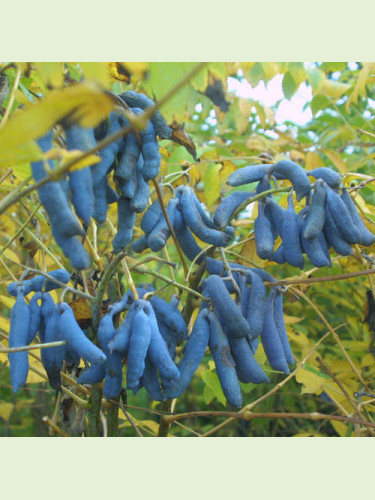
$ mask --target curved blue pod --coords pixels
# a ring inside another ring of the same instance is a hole
[[[88,226],[92,217],[94,205],[94,199],[91,170],[89,166],[85,168],[69,172],[69,188],[71,193],[71,197],[73,205],[77,214],[84,222]],[[74,125],[65,130],[68,150],[77,150],[86,151],[96,146],[96,142],[93,128],[85,128]]]
[[[264,176],[268,174],[273,166],[272,164],[262,164],[260,165],[253,165],[244,167],[237,170],[230,175],[228,179],[227,184],[231,186],[239,186],[245,184],[262,181]]]
[[[178,207],[175,214],[175,219],[174,228],[177,239],[184,254],[189,260],[193,261],[202,250],[197,243],[188,226],[185,222],[182,213]],[[202,253],[200,257],[196,261],[199,265],[206,253]]]
[[[130,132],[124,139],[124,147],[115,170],[115,176],[120,179],[127,180],[131,179],[132,176],[136,169],[136,166],[139,159],[141,153],[137,138],[134,132]]]
[[[284,320],[283,305],[283,294],[280,292],[276,292],[273,309],[275,325],[279,336],[284,353],[286,359],[289,364],[293,365],[294,363],[293,353],[292,353],[289,342]]]
[[[259,194],[265,191],[266,191],[270,190],[272,186],[271,187],[270,177],[266,174],[263,179],[259,182],[258,183],[256,187],[256,193]]]
[[[149,98],[143,94],[138,93],[133,91],[127,91],[122,93],[120,97],[131,107],[135,107],[144,110],[154,105],[154,101]],[[158,136],[162,139],[169,139],[172,134],[172,130],[167,124],[167,123],[161,114],[159,110],[155,110],[155,111],[150,119],[153,125]]]
[[[231,353],[229,342],[215,313],[208,310],[207,315],[209,323],[209,347],[215,363],[216,371],[218,377],[225,396],[228,402],[232,405],[239,408],[242,406],[242,397],[241,390],[235,366],[235,362]]]
[[[264,259],[268,259],[272,257],[274,244],[274,236],[272,231],[272,227],[269,218],[265,214],[265,205],[263,201],[259,199],[258,206],[258,215],[254,223],[254,228],[256,248],[257,254],[260,258]]]
[[[277,227],[277,232],[281,237],[282,233],[282,228],[284,217],[285,210],[269,196],[264,199],[265,205],[265,210],[268,216],[271,217],[273,226]]]
[[[179,380],[166,386],[166,393],[169,399],[180,397],[179,396],[183,393],[190,383],[203,358],[208,345],[210,328],[207,317],[208,309],[202,309],[199,312],[192,331],[183,349],[183,356],[177,367],[180,374]]]
[[[309,259],[314,266],[319,267],[331,266],[331,261],[328,252],[328,256],[325,248],[322,244],[324,239],[323,233],[318,233],[318,236],[314,238],[305,238],[304,234],[307,224],[307,217],[303,218],[298,215],[300,231],[300,236],[303,249]]]
[[[300,240],[300,236],[296,212],[295,212],[293,204],[293,199],[291,195],[288,196],[288,206],[285,212],[284,216],[282,234],[282,241],[285,260],[291,265],[303,269],[304,266],[302,250]]]
[[[93,364],[83,371],[78,378],[77,381],[80,384],[94,384],[103,381],[105,374],[105,364]]]
[[[342,236],[348,243],[353,244],[358,244],[361,240],[361,236],[359,228],[354,224],[351,216],[344,202],[340,196],[334,191],[328,187],[327,192],[327,208],[336,226],[340,232]]]
[[[233,300],[222,279],[216,275],[210,275],[202,285],[203,288],[211,300],[215,310],[220,313],[225,323],[227,336],[244,337],[251,336],[251,330],[249,324],[242,314],[240,308]]]
[[[91,264],[91,259],[80,240],[74,236],[70,237],[66,237],[61,234],[58,227],[52,228],[52,233],[58,245],[62,248],[63,252],[70,261],[71,266],[76,269],[80,270],[89,268]]]
[[[143,212],[147,207],[149,196],[149,184],[144,180],[143,175],[143,171],[144,163],[143,158],[144,157],[140,156],[136,166],[136,188],[134,196],[130,203],[130,208],[137,213]]]
[[[59,326],[62,338],[67,341],[74,351],[78,354],[85,360],[93,364],[105,362],[106,358],[105,354],[87,338],[75,319],[73,311],[68,304],[63,302],[59,304],[60,315]]]
[[[27,341],[27,345],[31,344],[39,330],[42,317],[42,309],[38,302],[42,297],[42,292],[36,292],[29,302],[30,320],[30,324],[28,336]]]
[[[122,356],[126,356],[129,346],[130,338],[133,326],[133,320],[135,315],[136,309],[136,302],[133,302],[125,318],[119,326],[112,340],[108,342],[108,347],[111,352],[116,351],[122,354]]]
[[[61,379],[60,372],[62,368],[65,357],[65,345],[57,347],[53,347],[41,349],[41,355],[42,363],[47,373],[51,387],[56,390],[60,389],[61,385]],[[44,343],[54,342],[64,340],[61,330],[59,328],[60,315],[58,306],[56,304],[52,313],[45,322],[45,332]]]
[[[150,321],[144,310],[147,301],[139,300],[137,306],[133,321],[132,330],[130,338],[127,359],[127,388],[132,389],[136,389],[143,374],[145,367],[145,361],[151,338],[151,330]]]
[[[216,225],[220,230],[226,227],[232,217],[233,214],[241,204],[247,201],[251,204],[251,199],[257,193],[245,191],[235,191],[222,200],[216,209],[213,216],[213,220]]]
[[[128,199],[121,196],[117,202],[118,208],[118,230],[116,235],[113,241],[113,253],[118,253],[124,250],[130,242],[132,238],[135,221],[136,217],[135,212],[132,211],[130,207],[130,202]]]
[[[148,348],[148,356],[155,367],[159,370],[161,377],[168,380],[177,380],[180,375],[176,366],[170,355],[165,341],[160,333],[157,321],[152,305],[148,302],[144,307],[144,311],[149,320],[151,335],[150,342]]]
[[[254,338],[260,335],[263,327],[264,317],[266,305],[266,288],[260,276],[254,272],[249,270],[248,276],[251,281],[251,287],[249,293],[248,307],[245,316],[246,317],[251,331],[250,338]]]
[[[159,152],[159,145],[156,136],[155,129],[150,121],[147,125],[146,129],[140,132],[141,140],[141,148],[142,154],[144,161],[143,171],[142,171],[144,180],[148,181],[156,178],[159,173],[161,160],[161,156]]]
[[[326,209],[325,211],[327,196],[327,190],[325,185],[323,181],[318,179],[314,184],[314,191],[309,211],[306,220],[304,227],[303,233],[303,237],[309,239],[317,238],[322,231],[324,226]]]
[[[311,188],[310,182],[306,173],[299,164],[292,161],[286,160],[282,160],[274,165],[272,168],[272,173],[275,174],[278,179],[287,179],[291,182],[296,193],[297,199],[298,201],[302,200],[305,196],[309,195]]]
[[[30,311],[23,294],[24,289],[21,285],[17,289],[17,296],[16,301],[12,308],[11,312],[9,336],[9,348],[25,346],[28,340],[30,323]],[[13,392],[17,393],[20,388],[26,383],[29,367],[28,355],[27,351],[19,351],[21,352],[8,353],[8,357],[10,365],[10,378]]]
[[[145,367],[141,381],[142,380],[143,385],[147,392],[150,398],[155,401],[166,401],[167,397],[161,390],[156,367],[153,364],[147,355],[145,363]]]
[[[43,290],[46,292],[56,289],[60,288],[60,285],[48,280],[45,276],[37,275],[31,279],[22,281],[22,285],[24,288],[24,297],[32,291],[36,292],[40,292]],[[47,274],[63,283],[67,284],[70,279],[70,274],[64,269],[58,269],[51,271]],[[17,286],[19,282],[13,282],[8,285],[7,291],[10,295],[15,297],[17,294]]]
[[[101,149],[99,153],[101,161],[91,167],[92,180],[94,196],[94,219],[100,224],[106,221],[107,207],[107,175],[118,153],[123,142],[124,138],[120,137],[105,147]],[[111,113],[109,116],[109,124],[106,136],[116,132],[121,129],[126,122],[118,113]]]
[[[279,264],[283,264],[286,262],[285,258],[283,245],[281,244],[275,251],[273,254],[271,259],[270,260]]]
[[[340,187],[341,183],[341,177],[339,173],[330,168],[326,167],[320,167],[306,172],[307,175],[312,176],[317,179],[322,179],[330,188],[336,189]]]
[[[339,255],[345,256],[349,255],[353,255],[353,251],[350,245],[343,237],[341,233],[337,227],[332,217],[330,212],[327,207],[326,214],[325,223],[323,229],[324,236],[328,246],[333,248]]]
[[[170,235],[170,231],[167,223],[165,218],[162,213],[158,221],[147,237],[147,241],[150,248],[155,252],[161,250],[165,246],[166,242]],[[173,228],[176,213],[179,201],[177,198],[171,198],[168,203],[166,210],[170,221]]]
[[[139,238],[139,239],[132,242],[130,246],[130,247],[133,251],[137,253],[141,253],[148,248],[148,244],[146,235],[144,235]]]
[[[244,383],[252,383],[256,384],[268,382],[270,381],[264,371],[255,358],[247,339],[243,338],[236,339],[230,337],[229,342],[232,356],[235,362],[235,366],[238,377],[239,380]]]
[[[149,301],[151,304],[158,321],[160,320],[167,324],[171,329],[176,336],[179,341],[187,337],[187,326],[180,311],[176,308],[172,306],[166,301],[154,294]]]
[[[106,190],[106,201],[107,205],[112,204],[118,201],[119,197],[119,195],[113,190],[111,186],[107,183]]]
[[[222,232],[206,225],[203,220],[194,202],[193,190],[186,186],[179,186],[176,191],[176,193],[180,201],[180,208],[184,219],[191,230],[198,238],[207,243],[220,247],[228,245],[233,236],[233,234],[224,231]]]
[[[260,336],[268,360],[272,368],[285,373],[288,374],[289,370],[283,347],[275,324],[274,315],[274,302],[276,295],[276,290],[272,289],[267,300],[263,328]]]
[[[368,246],[372,245],[375,241],[375,235],[368,230],[359,214],[355,205],[347,190],[344,187],[341,196],[340,196],[346,207],[354,224],[358,229],[360,233],[360,244],[365,245],[363,246]]]
[[[65,237],[70,237],[76,235],[84,235],[85,233],[82,227],[74,215],[70,207],[61,184],[58,182],[51,181],[37,189],[40,200],[48,215],[53,230],[58,227],[59,234]],[[46,177],[43,161],[31,162],[32,175],[36,182]],[[51,131],[36,141],[44,153],[52,148],[53,132]],[[48,160],[49,167],[53,170],[53,164],[52,160]]]
[[[140,226],[146,236],[148,236],[159,220],[162,215],[163,215],[161,207],[159,201],[156,201],[150,205],[147,209],[142,218]]]

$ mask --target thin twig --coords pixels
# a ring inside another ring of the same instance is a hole
[[[62,346],[67,344],[67,341],[63,340],[62,341],[58,341],[41,344],[36,344],[24,346],[9,348],[0,348],[0,352],[3,353],[9,353],[27,351],[52,347],[57,347]]]
[[[71,437],[66,433],[51,420],[48,416],[44,416],[42,419],[43,422],[50,427],[57,433],[63,437]]]
[[[27,225],[35,215],[36,213],[39,209],[41,205],[39,202],[34,210],[16,232],[12,238],[6,243],[0,251],[0,255],[2,255],[7,248],[16,240],[20,233],[24,230]]]

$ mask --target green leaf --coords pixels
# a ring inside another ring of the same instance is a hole
[[[323,95],[317,95],[315,96],[314,96],[310,104],[311,110],[314,115],[319,111],[328,107],[331,106],[331,103],[327,97]]]
[[[168,162],[168,174],[169,174],[183,170],[181,165],[175,165],[178,164],[182,164],[186,161],[192,161],[192,156],[188,152],[185,147],[181,146],[178,146],[169,158],[167,164]]]
[[[220,188],[221,186],[219,174],[221,167],[220,165],[215,163],[210,163],[207,168],[204,177],[204,189],[206,200],[207,207],[209,208],[217,201],[220,196]]]
[[[261,63],[257,62],[251,69],[249,72],[248,78],[247,78],[252,87],[256,87],[261,80],[265,78],[264,68],[263,68]]]
[[[282,83],[282,87],[285,97],[289,100],[291,99],[298,87],[290,72],[288,72],[284,75]]]
[[[321,70],[325,72],[332,72],[343,71],[346,67],[346,62],[323,62],[320,67]]]
[[[312,87],[313,92],[317,92],[319,90],[323,83],[326,77],[323,71],[316,69],[312,69],[307,71],[308,79]]]
[[[220,382],[216,373],[211,371],[206,371],[202,374],[202,378],[204,382],[214,394],[215,396],[218,400],[223,406],[226,406],[226,399],[224,394],[221,388]]]

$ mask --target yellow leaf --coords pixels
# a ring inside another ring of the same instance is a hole
[[[334,165],[339,171],[339,172],[343,173],[347,172],[347,166],[340,155],[334,151],[332,150],[326,150],[325,148],[324,152],[332,162]]]
[[[324,163],[322,159],[318,153],[314,152],[308,152],[305,159],[305,166],[306,170],[312,170],[319,167],[324,166]]]
[[[350,95],[345,107],[348,113],[350,108],[351,103],[358,104],[358,95],[365,95],[366,87],[370,74],[370,73],[374,71],[375,67],[375,63],[369,62],[364,64],[358,76],[358,79],[356,84],[351,95]]]
[[[285,324],[293,324],[298,323],[304,320],[306,318],[302,317],[303,318],[292,316],[284,315],[284,320]]]
[[[0,418],[1,418],[7,422],[8,421],[10,416],[12,413],[14,406],[12,403],[0,403]]]
[[[131,75],[137,78],[144,78],[145,75],[148,70],[149,66],[149,62],[120,62],[119,64],[124,67],[127,72]]]
[[[4,304],[4,305],[10,309],[11,308],[12,308],[15,302],[15,298],[14,297],[6,296],[2,296],[4,295],[0,296],[0,302]]]
[[[375,364],[373,355],[370,353],[368,353],[362,358],[361,363],[361,368],[369,367],[370,366],[374,366]]]
[[[337,421],[331,420],[330,422],[331,424],[339,435],[341,437],[345,437],[347,433],[347,426],[345,423]]]
[[[9,331],[10,323],[10,319],[2,316],[0,316],[0,328],[6,333],[10,332]]]
[[[249,263],[251,263],[253,267],[258,267],[262,268],[266,265],[268,261],[260,259],[257,254],[255,240],[251,240],[246,242],[242,248],[240,254],[241,256],[246,258],[246,260],[241,260],[240,262],[242,265],[249,266]]]
[[[303,385],[301,392],[301,394],[309,393],[310,394],[315,394],[319,395],[322,391],[322,386],[326,379],[321,377],[309,370],[302,368],[296,373],[296,378],[297,382]]]
[[[81,66],[85,80],[92,80],[98,82],[104,86],[104,87],[109,88],[110,86],[110,74],[107,62],[79,62],[80,67]]]
[[[246,146],[249,150],[264,151],[266,151],[268,148],[266,139],[258,135],[251,135],[247,141]]]
[[[337,99],[347,92],[347,90],[351,88],[351,85],[336,81],[325,78],[322,83],[317,94],[321,94],[327,96]]]
[[[63,69],[63,62],[37,62],[33,64],[35,64],[36,70],[39,75],[45,86],[60,87],[63,85],[64,78]]]
[[[114,108],[114,99],[95,84],[78,84],[71,87],[50,92],[45,98],[35,104],[31,103],[24,109],[15,114],[0,131],[0,165],[4,165],[37,160],[42,157],[41,151],[34,140],[48,132],[58,121],[69,118],[70,121],[79,123],[82,127],[94,127]]]
[[[54,148],[48,152],[45,156],[49,159],[56,159],[58,158],[62,160],[58,166],[62,168],[64,164],[69,163],[82,155],[82,151],[78,150],[69,150]],[[82,169],[93,165],[100,162],[101,160],[99,156],[95,154],[90,154],[92,155],[87,156],[80,160],[69,169],[69,171],[73,171]]]

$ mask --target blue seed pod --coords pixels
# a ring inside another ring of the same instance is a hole
[[[180,374],[170,355],[165,341],[161,335],[153,308],[151,304],[147,303],[144,307],[144,311],[149,319],[151,334],[150,342],[148,348],[148,355],[152,363],[159,371],[162,378],[168,380],[178,380]]]
[[[284,353],[286,359],[289,364],[293,365],[294,363],[293,353],[292,353],[289,342],[284,320],[283,307],[283,294],[279,292],[276,292],[273,308],[274,317],[274,321]]]
[[[180,198],[180,206],[183,217],[189,227],[194,234],[203,241],[210,244],[221,247],[223,246],[227,246],[233,235],[227,232],[222,232],[206,225],[203,220],[194,202],[193,190],[186,186],[179,186],[176,191],[176,195]]]
[[[146,358],[145,367],[142,378],[143,385],[151,399],[155,401],[164,401],[168,398],[161,390],[156,367],[153,364],[150,360],[148,355]]]
[[[282,228],[284,217],[285,210],[277,203],[270,197],[265,197],[265,212],[272,220],[272,225],[277,228],[278,235],[282,236]]]
[[[127,105],[131,107],[136,107],[145,110],[150,107],[154,105],[154,101],[142,94],[131,91],[127,91],[122,93],[120,97],[125,101]],[[172,134],[172,130],[167,124],[165,120],[161,114],[159,110],[156,110],[150,120],[153,125],[158,136],[162,139],[169,139]]]
[[[312,176],[317,179],[322,179],[330,188],[336,189],[340,187],[341,183],[341,177],[339,173],[330,168],[326,167],[320,167],[306,172],[307,175]]]
[[[276,327],[274,317],[274,302],[276,294],[276,290],[272,289],[267,300],[263,328],[260,336],[267,358],[272,368],[285,373],[288,374],[289,370],[287,362],[277,328]]]
[[[341,196],[341,198],[345,205],[349,213],[353,223],[358,229],[360,233],[360,239],[359,243],[365,246],[371,246],[375,241],[375,235],[369,231],[362,220],[361,216],[360,216],[354,203],[349,194],[344,187]]]
[[[241,204],[247,201],[251,204],[251,199],[257,193],[245,191],[235,191],[222,200],[216,209],[213,216],[213,220],[216,226],[220,229],[226,227],[232,217],[233,214]]]
[[[85,168],[73,171],[69,173],[69,186],[73,205],[78,216],[83,220],[86,225],[89,225],[93,213],[94,205],[94,199],[91,170],[89,166]],[[96,142],[93,128],[85,128],[74,125],[65,130],[68,150],[77,150],[86,151],[96,146]]]
[[[163,215],[162,210],[158,201],[156,201],[149,206],[146,211],[142,218],[140,226],[147,237],[150,234],[152,230],[158,222],[161,216]]]
[[[222,279],[218,276],[212,275],[202,282],[202,287],[211,300],[215,310],[221,315],[225,323],[227,336],[240,337],[244,337],[251,336],[251,329],[246,319],[242,316],[240,307],[234,302]]]
[[[341,233],[337,227],[331,215],[330,211],[326,207],[326,212],[325,223],[323,229],[324,236],[328,246],[333,248],[339,255],[345,256],[349,255],[353,255],[353,251],[350,245],[343,237]]]
[[[180,209],[176,209],[175,218],[174,228],[177,239],[184,254],[189,260],[193,261],[202,250],[196,242],[188,226],[184,220]],[[199,265],[206,253],[202,253],[200,257],[196,261]]]
[[[169,399],[180,397],[179,396],[183,393],[190,383],[204,356],[209,340],[209,325],[207,317],[208,309],[202,309],[199,312],[192,331],[183,349],[183,356],[178,366],[180,376],[179,380],[171,384],[166,387],[166,393]]]
[[[217,317],[213,311],[208,311],[207,316],[209,323],[209,347],[215,363],[216,370],[222,389],[227,400],[232,405],[239,408],[242,406],[242,400],[241,389],[235,367],[235,362],[231,353],[229,342],[227,337],[223,330],[221,325]]]
[[[293,266],[303,269],[304,266],[302,250],[300,240],[297,217],[294,209],[292,196],[289,194],[288,201],[288,207],[285,212],[284,216],[282,234],[283,249],[286,262]]]
[[[16,301],[12,308],[11,312],[9,338],[9,348],[20,347],[27,345],[27,341],[29,336],[30,318],[30,311],[23,294],[24,290],[23,286],[18,286],[17,291],[17,296]],[[27,351],[19,351],[21,352],[8,353],[8,357],[10,365],[10,378],[13,392],[17,393],[20,388],[26,383],[29,367],[28,355]]]
[[[127,388],[132,389],[136,389],[143,374],[145,367],[145,361],[151,338],[151,328],[150,321],[144,310],[147,301],[139,300],[137,304],[132,327],[127,358]]]
[[[36,292],[40,292],[43,290],[47,292],[55,289],[60,288],[60,285],[48,280],[45,276],[37,275],[31,279],[22,281],[22,285],[25,291],[24,296],[28,295],[32,291]],[[70,279],[70,274],[64,269],[58,269],[51,271],[47,274],[56,279],[64,283],[68,283]],[[17,286],[19,282],[13,282],[8,285],[7,292],[12,296],[17,296]]]
[[[127,353],[129,346],[130,338],[133,326],[133,321],[136,310],[136,302],[133,302],[125,318],[119,326],[113,339],[108,343],[108,347],[111,352],[114,351],[121,353],[125,357]]]
[[[51,225],[53,231],[58,226],[59,234],[64,237],[69,237],[77,235],[84,235],[85,233],[71,210],[67,199],[60,183],[51,181],[38,189],[39,198],[48,215]],[[40,161],[31,163],[32,174],[36,182],[46,177],[46,174],[42,160]],[[36,141],[44,153],[52,148],[53,133],[51,131]],[[51,169],[53,169],[53,162],[49,159],[48,164]]]
[[[263,181],[262,180],[266,174],[267,175],[271,170],[272,164],[263,164],[259,165],[253,165],[244,167],[237,170],[230,175],[228,179],[227,184],[231,186],[238,186],[255,182]]]
[[[121,137],[112,142],[107,146],[101,149],[99,153],[101,161],[91,167],[92,180],[94,196],[94,217],[99,224],[103,223],[106,219],[107,209],[107,175],[119,151],[124,139]],[[107,134],[108,135],[118,131],[127,122],[117,113],[111,113],[109,117],[109,124]]]
[[[30,324],[28,336],[27,341],[27,345],[31,344],[39,330],[42,317],[42,309],[38,302],[42,297],[42,293],[37,291],[31,299],[29,304],[30,320]]]
[[[325,219],[327,192],[326,186],[325,186],[323,181],[318,179],[314,185],[314,191],[311,202],[310,209],[306,218],[303,234],[304,238],[310,239],[317,238],[319,234],[323,230]]]
[[[113,241],[113,253],[118,253],[124,250],[130,242],[132,238],[136,215],[130,208],[130,202],[128,199],[121,196],[118,201],[118,230],[116,235]]]
[[[166,242],[170,235],[170,231],[166,221],[163,214],[162,214],[154,227],[147,237],[147,241],[150,248],[155,252],[161,250],[165,246]],[[179,201],[177,198],[171,198],[168,203],[167,208],[167,212],[169,219],[173,227],[176,212]]]
[[[59,304],[60,315],[59,326],[62,338],[67,341],[70,346],[85,360],[93,364],[105,363],[106,358],[105,354],[87,338],[75,319],[73,311],[68,304],[63,302]]]
[[[270,260],[279,264],[282,264],[286,262],[285,258],[283,245],[281,244],[275,251],[273,254],[271,259]]]
[[[149,195],[149,184],[144,180],[143,175],[143,171],[144,163],[143,158],[144,157],[140,156],[136,166],[136,188],[134,196],[130,203],[130,208],[137,213],[141,213],[146,209],[148,201]]]
[[[41,355],[42,363],[47,373],[50,385],[54,390],[59,390],[61,386],[61,378],[60,374],[65,356],[65,345],[62,346],[46,348],[41,350]],[[62,333],[59,328],[60,315],[58,306],[55,305],[54,309],[45,322],[45,335],[44,342],[49,343],[64,340]]]
[[[77,382],[80,384],[94,384],[103,381],[105,374],[105,364],[93,364],[82,372],[80,376],[78,377]]]
[[[251,280],[251,287],[249,293],[248,307],[245,316],[246,317],[251,331],[250,338],[254,338],[261,334],[263,326],[266,303],[266,288],[260,276],[254,272],[249,270],[248,276]]]
[[[255,358],[247,340],[244,338],[235,339],[230,337],[229,342],[232,356],[235,362],[235,366],[238,378],[241,382],[258,384],[270,381],[264,371]]]
[[[296,193],[297,199],[299,201],[310,193],[311,187],[308,177],[305,172],[300,165],[294,162],[287,160],[282,160],[274,165],[272,169],[272,173],[279,179],[287,179],[291,182]]]
[[[187,337],[187,326],[180,311],[164,300],[156,295],[155,295],[150,298],[150,302],[155,313],[156,317],[158,321],[162,321],[169,326],[179,342]]]
[[[125,138],[123,150],[119,159],[118,164],[115,168],[115,176],[120,179],[127,180],[131,179],[132,176],[136,169],[136,166],[139,159],[141,153],[137,138],[134,132],[130,132]]]
[[[268,259],[272,257],[273,252],[274,240],[271,223],[269,219],[265,215],[265,205],[263,201],[259,199],[258,206],[258,215],[254,223],[254,229],[256,246],[257,254],[260,258],[264,259]]]
[[[342,236],[348,243],[355,244],[359,243],[361,239],[360,229],[356,226],[355,226],[348,210],[344,202],[336,192],[329,188],[327,190],[327,207],[334,222],[336,226],[340,232]]]

